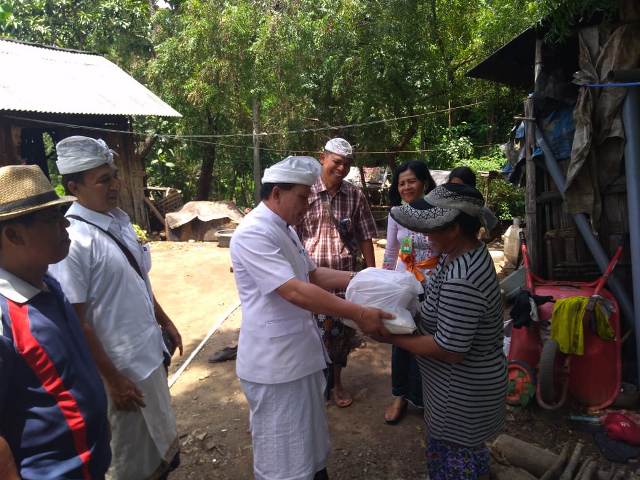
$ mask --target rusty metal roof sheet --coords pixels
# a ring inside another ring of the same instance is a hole
[[[181,115],[148,89],[116,65],[103,57],[95,54],[52,48],[4,39],[0,39],[0,110],[27,111],[49,113],[101,115],[130,115],[180,117]]]

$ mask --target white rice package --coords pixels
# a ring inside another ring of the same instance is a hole
[[[367,268],[356,274],[349,284],[345,295],[347,300],[364,306],[379,308],[395,315],[394,319],[384,321],[386,328],[393,334],[411,334],[417,329],[413,317],[417,310],[418,304],[418,296],[423,292],[423,288],[412,273],[373,268]],[[353,328],[358,328],[356,323],[349,319],[344,319],[343,323]]]

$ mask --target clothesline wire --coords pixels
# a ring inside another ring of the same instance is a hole
[[[383,123],[387,123],[402,120],[433,115],[441,113],[446,113],[457,110],[471,108],[486,103],[486,101],[478,101],[473,103],[422,113],[375,120],[364,122],[350,124],[331,126],[290,130],[283,132],[260,132],[256,134],[261,137],[268,136],[279,136],[292,134],[309,133],[332,130],[341,130],[351,128],[356,128]],[[185,138],[218,138],[241,137],[253,137],[254,133],[232,133],[228,134],[196,135],[181,135]]]
[[[110,133],[119,133],[132,134],[142,136],[150,136],[147,134],[136,132],[98,127],[85,126],[45,120],[27,118],[23,117],[7,116],[7,118],[32,122],[37,123],[61,126],[68,128],[80,129],[105,132]],[[251,150],[255,148],[250,145],[236,145],[217,142],[213,142],[192,138],[184,138],[183,136],[159,134],[151,134],[151,136],[164,139],[181,141],[227,148],[233,148]],[[385,151],[357,151],[353,154],[357,156],[368,155],[383,155],[407,153],[425,153],[437,151],[442,151],[442,148],[433,148],[431,149],[401,150]],[[266,147],[258,147],[259,150],[279,153],[302,154],[318,154],[323,152],[316,150],[282,149],[278,149]],[[472,148],[485,148],[498,146],[501,144],[486,144],[482,145],[476,145]]]
[[[486,103],[486,101],[478,101],[473,103],[416,114],[375,120],[364,122],[350,124],[293,130],[281,132],[261,132],[256,135],[261,137],[270,136],[280,136],[292,134],[309,133],[331,130],[340,130],[350,128],[356,128],[383,123],[388,123],[396,121],[433,115],[441,113],[446,113],[457,110],[471,108]],[[141,136],[153,136],[165,139],[186,139],[215,138],[248,137],[253,137],[254,133],[238,133],[201,135],[197,134],[183,134],[179,135],[169,134],[147,133],[97,127],[78,125],[62,122],[57,122],[49,120],[34,119],[17,116],[6,116],[9,118],[43,124],[47,124],[95,131],[99,131],[111,133],[120,133]]]
[[[49,120],[36,119],[18,116],[6,116],[8,118],[42,124],[59,126],[67,128],[102,132],[126,134],[138,136],[153,137],[164,140],[172,140],[209,145],[226,148],[235,148],[251,150],[255,148],[251,145],[236,145],[204,140],[206,138],[222,138],[251,136],[254,134],[190,135],[181,135],[139,132],[101,127],[87,126]],[[345,125],[324,127],[309,129],[292,130],[284,132],[277,132],[259,133],[260,136],[282,135],[315,132],[326,130],[336,130],[348,128],[354,128],[376,124],[449,112],[455,110],[474,107],[487,102],[479,101],[473,103],[424,113]],[[357,151],[353,153],[358,156],[367,155],[383,155],[407,153],[424,153],[438,151],[442,151],[441,147],[429,149],[376,151]],[[265,147],[258,147],[259,150],[279,153],[302,154],[319,154],[321,151],[313,150],[280,149]],[[499,146],[499,144],[474,145],[474,148],[483,148]]]
[[[441,151],[445,148],[420,149],[412,150],[400,150],[378,151],[355,151],[354,156],[371,155],[384,155],[406,153],[421,153]],[[235,148],[251,150],[255,148],[250,145],[235,145],[216,142],[211,142],[203,140],[189,139],[185,139],[186,141],[226,148]],[[315,150],[280,149],[264,147],[258,147],[260,150],[276,152],[277,153],[302,154],[319,154],[323,151]],[[492,144],[474,145],[473,148],[486,148],[499,146],[502,144],[496,143],[490,143]]]

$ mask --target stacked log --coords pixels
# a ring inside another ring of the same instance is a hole
[[[614,466],[608,469],[602,468],[596,459],[583,456],[584,443],[578,442],[571,448],[571,444],[565,444],[559,455],[552,452],[506,434],[501,434],[490,447],[493,460],[491,467],[491,477],[497,480],[610,480],[621,479],[640,480],[638,475],[628,472],[626,468]]]

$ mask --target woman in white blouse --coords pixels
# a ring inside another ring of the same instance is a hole
[[[387,231],[387,243],[384,256],[383,268],[389,270],[410,271],[425,285],[431,271],[437,264],[438,253],[434,251],[427,235],[409,230],[399,225],[389,215]],[[394,346],[392,352],[392,393],[394,400],[386,409],[384,414],[385,422],[389,424],[396,424],[403,416],[409,402],[418,407],[422,407],[422,389],[418,365],[413,355],[407,351]],[[435,188],[435,183],[425,162],[415,161],[404,162],[395,171],[389,195],[391,206],[399,206],[402,202],[409,203],[421,198]]]

